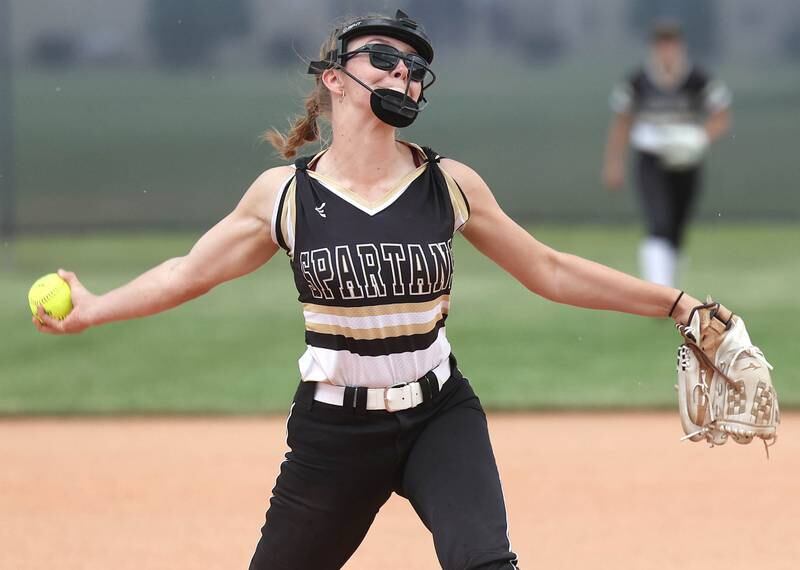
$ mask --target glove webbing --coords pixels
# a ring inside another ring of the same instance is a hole
[[[697,344],[693,342],[690,337],[685,336],[687,342],[685,342],[683,346],[687,346],[704,365],[714,370],[718,374],[737,391],[744,388],[744,382],[740,380],[736,381],[732,379],[714,364],[714,363]]]
[[[687,346],[704,365],[718,373],[724,379],[737,390],[743,387],[743,381],[734,381],[718,368],[712,360],[703,350],[698,343],[702,339],[695,339],[693,334],[689,331],[689,326],[677,323],[676,328],[685,340],[684,346]],[[733,314],[719,303],[710,302],[692,310],[689,320],[689,323],[695,311],[704,308],[712,308],[711,312],[709,326],[716,328],[715,325],[721,324],[725,329],[729,328]],[[714,346],[715,351],[719,346]]]

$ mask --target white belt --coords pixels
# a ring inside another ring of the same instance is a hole
[[[424,401],[422,387],[419,381],[397,385],[385,388],[367,388],[366,410],[384,410],[392,412],[409,409],[417,406]],[[330,384],[318,381],[315,392],[314,399],[320,402],[340,406],[344,404],[345,387]],[[452,373],[448,357],[442,363],[432,370],[436,377],[440,390]]]

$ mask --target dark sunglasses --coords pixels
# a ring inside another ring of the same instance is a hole
[[[415,82],[424,83],[425,88],[435,81],[435,75],[429,68],[425,59],[415,53],[405,53],[390,45],[378,43],[369,43],[355,50],[342,54],[342,64],[352,57],[362,53],[367,53],[372,66],[381,70],[390,71],[396,68],[401,58],[409,71],[410,79]]]

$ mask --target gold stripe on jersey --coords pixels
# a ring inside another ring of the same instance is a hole
[[[450,295],[446,294],[440,296],[433,300],[419,303],[402,303],[356,307],[345,307],[329,306],[313,304],[303,304],[303,308],[304,312],[308,312],[346,317],[361,317],[382,316],[406,313],[419,313],[429,311],[440,304],[446,304],[444,311],[446,315],[449,305]]]
[[[381,197],[374,201],[369,201],[365,199],[357,193],[341,185],[334,180],[318,173],[314,171],[308,171],[308,175],[322,183],[330,189],[340,194],[348,200],[357,204],[368,210],[374,210],[381,209],[385,206],[393,201],[417,178],[427,169],[427,163],[423,163],[413,171],[401,179],[396,183]]]
[[[417,155],[422,162],[420,166],[399,180],[381,197],[374,201],[367,200],[355,192],[332,179],[313,170],[314,166],[319,159],[329,148],[324,149],[309,160],[307,172],[310,177],[322,183],[331,190],[340,195],[345,199],[371,212],[379,211],[398,198],[407,187],[426,170],[428,163],[424,150],[416,144],[403,141],[396,141],[409,147],[413,153]]]
[[[440,170],[447,185],[449,195],[453,206],[455,221],[455,230],[459,230],[468,220],[470,215],[469,208],[463,193],[455,180],[445,169],[441,168]]]
[[[289,250],[290,256],[293,257],[295,237],[296,219],[296,211],[295,200],[297,181],[295,176],[290,182],[285,194],[284,202],[281,214],[280,226],[284,240]]]
[[[372,340],[392,338],[428,333],[435,329],[436,325],[443,317],[447,311],[439,311],[432,319],[425,323],[389,326],[374,328],[354,328],[337,325],[312,323],[306,322],[306,330],[323,334],[340,335],[356,340]]]

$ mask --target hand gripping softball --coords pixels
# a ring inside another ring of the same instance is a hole
[[[777,426],[780,420],[777,396],[770,375],[771,366],[760,349],[752,344],[743,320],[718,303],[708,298],[706,304],[694,308],[690,314],[688,325],[676,325],[684,340],[678,351],[677,367],[679,408],[685,439],[696,441],[708,441],[712,446],[725,444],[729,437],[738,443],[748,444],[756,437],[761,438],[767,448],[775,442]]]

